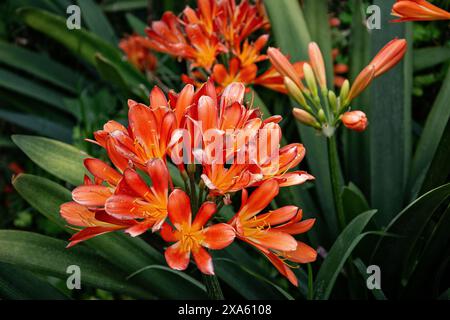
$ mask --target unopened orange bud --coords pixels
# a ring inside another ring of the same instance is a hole
[[[320,49],[317,44],[318,43],[312,42],[309,45],[309,54],[311,66],[313,70],[318,82],[321,89],[326,89],[327,86],[326,81],[326,77],[325,66],[322,53],[321,53]]]
[[[374,58],[368,65],[375,65],[375,77],[378,77],[392,68],[403,58],[406,52],[407,48],[407,41],[404,39],[395,39],[392,40],[382,48]]]
[[[357,77],[351,87],[350,91],[344,104],[345,105],[346,105],[355,98],[363,91],[364,91],[374,78],[375,76],[375,67],[374,65],[370,65],[361,71],[361,72]]]
[[[368,124],[368,120],[364,112],[357,110],[353,111],[350,111],[345,113],[341,116],[341,120],[345,127],[346,127],[352,130],[360,132],[365,130],[366,129]]]
[[[450,13],[424,0],[398,0],[393,6],[391,14],[400,18],[393,22],[414,21],[421,21],[442,20],[446,20],[450,19]]]
[[[306,125],[311,126],[316,128],[320,128],[320,124],[317,121],[314,116],[304,110],[297,108],[293,108],[293,114],[296,119],[302,123]]]
[[[298,87],[302,88],[302,84],[300,82],[300,78],[297,74],[293,65],[289,61],[285,55],[277,48],[269,47],[267,53],[272,64],[275,68],[282,76],[290,78]]]

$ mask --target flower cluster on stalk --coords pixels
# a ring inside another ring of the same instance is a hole
[[[199,269],[206,274],[214,274],[212,259],[209,250],[220,250],[232,243],[236,238],[251,244],[268,258],[283,275],[297,286],[297,280],[287,262],[306,263],[316,260],[316,251],[304,243],[296,240],[293,236],[307,231],[314,225],[314,219],[302,220],[302,210],[292,205],[259,214],[270,203],[282,187],[301,184],[314,178],[307,172],[295,169],[306,153],[303,145],[296,143],[279,148],[281,139],[280,116],[273,116],[263,120],[260,110],[244,103],[245,86],[241,83],[231,83],[218,95],[213,81],[208,81],[197,89],[188,83],[178,94],[172,91],[165,95],[157,86],[151,91],[148,106],[129,99],[128,127],[111,120],[100,130],[95,132],[92,142],[105,149],[112,165],[92,157],[84,161],[87,173],[83,184],[72,191],[72,201],[61,205],[61,215],[71,227],[78,230],[70,239],[69,247],[95,236],[114,231],[122,230],[134,237],[148,231],[158,234],[169,243],[164,256],[172,269],[186,270],[192,256]],[[230,203],[235,192],[242,192],[241,208],[227,223],[220,209]]]
[[[142,63],[134,62],[146,49],[167,54],[187,63],[187,74],[181,76],[183,82],[199,86],[209,78],[214,80],[218,91],[222,90],[229,84],[233,82],[241,82],[247,85],[260,85],[276,91],[287,93],[283,83],[283,77],[271,66],[267,67],[261,66],[261,62],[265,61],[269,58],[263,52],[270,38],[267,32],[270,26],[262,1],[257,1],[253,4],[247,0],[243,0],[238,3],[234,0],[197,0],[197,9],[187,6],[179,16],[169,11],[164,13],[161,20],[155,21],[146,29],[146,37],[133,36],[133,43],[140,44],[133,46],[134,50],[125,51],[130,61],[142,70]],[[293,64],[301,76],[301,62]]]
[[[299,77],[294,67],[280,50],[276,48],[269,48],[268,53],[270,60],[275,67],[284,77],[284,82],[290,96],[299,104],[300,108],[293,108],[293,114],[296,119],[304,124],[318,129],[327,137],[333,136],[340,123],[352,130],[364,131],[368,125],[367,116],[360,110],[351,110],[351,102],[367,88],[373,80],[388,71],[400,62],[407,50],[407,42],[403,39],[394,39],[384,46],[367,66],[361,71],[352,84],[346,79],[342,84],[339,95],[327,87],[325,64],[321,51],[315,42],[309,43],[309,62],[303,63],[303,77]]]

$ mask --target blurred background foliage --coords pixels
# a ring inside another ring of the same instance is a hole
[[[343,182],[342,193],[348,226],[342,231],[338,229],[329,184],[328,169],[323,139],[311,130],[291,120],[292,103],[287,97],[265,89],[256,88],[255,105],[264,104],[271,113],[283,115],[285,119],[281,124],[284,136],[288,142],[300,141],[307,146],[307,161],[301,166],[318,178],[314,184],[286,189],[273,205],[295,204],[304,208],[306,216],[319,219],[308,239],[320,252],[319,260],[307,269],[296,269],[301,284],[299,289],[289,286],[264,259],[245,246],[236,244],[216,256],[217,271],[226,297],[279,299],[286,298],[306,299],[351,298],[371,299],[431,297],[449,299],[450,275],[450,208],[449,203],[450,143],[449,107],[450,93],[450,30],[447,22],[429,22],[391,25],[390,7],[395,0],[349,1],[302,0],[265,0],[272,27],[270,45],[279,47],[295,61],[307,59],[307,43],[312,40],[319,43],[328,65],[345,65],[349,69],[337,75],[353,79],[379,49],[393,37],[406,37],[410,44],[409,54],[402,64],[379,80],[357,101],[358,107],[369,115],[370,129],[362,134],[344,133],[339,136]],[[198,281],[198,270],[189,270],[186,276],[167,270],[158,251],[163,244],[147,236],[141,240],[111,235],[90,241],[71,252],[64,251],[67,229],[58,216],[58,205],[71,197],[68,191],[83,174],[81,159],[88,154],[105,159],[103,151],[84,141],[110,119],[125,121],[127,112],[126,100],[132,98],[146,103],[149,89],[154,85],[179,90],[182,86],[179,75],[186,72],[186,65],[157,52],[158,65],[154,73],[144,75],[125,60],[117,42],[123,37],[135,33],[143,35],[145,26],[168,10],[178,13],[187,5],[195,7],[195,1],[156,0],[5,0],[0,3],[0,174],[0,298],[94,298],[103,299],[204,297],[204,289]],[[75,257],[82,262],[90,277],[82,290],[67,291],[65,284],[65,274],[61,266]],[[382,7],[382,30],[367,31],[364,25],[365,9],[371,2]],[[77,3],[82,9],[82,30],[69,30],[65,27],[66,7]],[[382,272],[382,290],[366,290],[366,266],[370,264],[380,265]],[[42,136],[72,145],[73,149],[50,140],[33,140],[22,135]],[[127,281],[125,277],[147,266],[153,266]],[[449,10],[450,1],[436,0],[434,4]],[[62,152],[66,154],[53,162],[44,160]],[[45,259],[57,261],[53,267],[48,266]],[[19,178],[11,182],[11,176],[20,174]],[[128,258],[127,266],[119,265]],[[29,255],[29,261],[19,255]],[[162,279],[155,282],[155,274]]]

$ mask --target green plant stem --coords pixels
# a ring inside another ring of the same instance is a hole
[[[334,202],[338,221],[342,231],[345,227],[345,218],[343,204],[340,192],[341,191],[340,184],[340,167],[338,154],[337,147],[336,136],[334,133],[331,137],[327,138],[328,153],[330,174],[333,193]]]
[[[197,199],[196,188],[195,176],[195,172],[190,172],[189,175],[190,187],[191,195],[190,193],[191,198],[192,208],[193,213],[196,213],[198,209]]]
[[[312,300],[314,295],[313,282],[313,272],[312,267],[310,263],[307,264],[308,272],[308,289],[307,300]]]
[[[203,281],[205,285],[207,291],[208,297],[212,300],[224,300],[224,297],[218,280],[216,276],[214,275],[207,275],[203,274]]]

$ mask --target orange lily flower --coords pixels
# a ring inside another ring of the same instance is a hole
[[[168,186],[170,177],[166,166],[162,160],[155,158],[147,164],[146,171],[151,179],[153,185],[149,187],[138,173],[132,169],[126,169],[123,175],[124,177],[123,182],[113,195],[108,198],[105,205],[105,209],[108,214],[118,219],[125,220],[131,220],[140,219],[140,221],[132,227],[125,231],[133,236],[139,235],[151,228],[153,232],[159,230],[164,222],[167,216]]]
[[[186,26],[185,30],[193,49],[193,61],[192,68],[197,67],[201,67],[209,72],[219,53],[223,53],[229,51],[219,40],[216,36],[207,36],[201,28],[200,26],[194,24],[190,24]]]
[[[348,128],[355,131],[363,131],[367,128],[368,124],[368,121],[366,116],[364,112],[357,110],[353,111],[346,112],[342,115],[341,119],[343,124]]]
[[[315,177],[304,171],[294,171],[288,172],[288,170],[298,165],[304,158],[306,151],[303,145],[298,143],[294,143],[285,146],[280,149],[277,157],[277,161],[273,164],[270,158],[259,159],[258,169],[263,175],[261,180],[252,186],[259,185],[264,181],[271,179],[277,180],[280,187],[290,186],[302,184],[310,180],[314,180]]]
[[[81,205],[93,210],[102,209],[104,208],[106,201],[114,192],[122,177],[117,171],[99,159],[89,158],[84,160],[84,164],[86,168],[94,177],[94,182],[89,177],[85,177],[84,185],[79,186],[72,191],[72,197],[74,201]]]
[[[150,94],[150,107],[132,100],[128,101],[129,110],[128,114],[129,124],[129,129],[114,121],[108,122],[103,129],[94,133],[95,141],[91,141],[105,148],[108,152],[109,157],[114,164],[122,171],[128,166],[128,161],[132,161],[136,165],[145,170],[146,163],[153,158],[164,158],[168,149],[168,145],[172,132],[177,128],[177,120],[175,112],[171,109],[163,92],[158,87],[154,87]]]
[[[225,248],[232,243],[235,237],[234,229],[229,225],[224,223],[220,223],[204,228],[205,225],[215,213],[217,208],[214,202],[207,202],[203,203],[195,217],[194,221],[192,221],[192,216],[190,199],[186,193],[180,189],[176,189],[170,194],[168,206],[169,218],[175,230],[168,224],[164,224],[161,234],[164,240],[175,243],[165,250],[165,255],[166,261],[171,268],[177,270],[185,270],[189,263],[191,252],[200,271],[205,274],[214,275],[213,265],[211,256],[205,248],[216,250]]]
[[[418,21],[445,20],[450,20],[450,13],[424,0],[398,0],[393,6],[391,14],[398,17],[400,18],[392,22]]]
[[[145,44],[150,48],[156,51],[163,52],[173,56],[185,59],[190,59],[194,57],[194,53],[185,36],[182,32],[182,27],[178,18],[171,12],[167,12],[163,14],[161,21],[153,21],[151,27],[147,27],[145,31],[148,36],[145,40]]]
[[[73,235],[69,240],[70,241],[67,247],[67,249],[81,242],[105,233],[132,228],[137,222],[133,220],[119,220],[109,215],[103,210],[91,211],[86,207],[75,202],[68,202],[61,205],[60,210],[61,216],[71,225],[77,227],[86,227]]]
[[[128,37],[121,40],[118,46],[123,50],[127,57],[128,61],[141,71],[147,70],[152,71],[156,69],[156,65],[157,61],[156,58],[145,45],[145,39],[138,35],[133,35]]]
[[[212,35],[214,31],[215,27],[214,19],[218,14],[219,9],[215,0],[198,0],[197,3],[198,7],[197,11],[188,6],[183,10],[183,16],[185,24],[195,24],[201,26],[207,35]]]
[[[308,231],[314,225],[315,219],[309,219],[302,221],[302,211],[298,208],[294,206],[286,206],[263,214],[259,214],[277,195],[279,191],[279,184],[274,180],[270,180],[265,182],[248,197],[247,191],[243,189],[241,207],[239,211],[229,222],[236,230],[236,237],[250,244],[255,247],[265,255],[284,276],[288,278],[291,283],[297,286],[298,282],[290,267],[289,269],[283,260],[288,260],[299,263],[306,263],[315,261],[317,253],[314,249],[303,243],[297,240],[292,236]]]
[[[229,65],[229,72],[223,64],[215,64],[213,68],[212,76],[215,82],[216,82],[223,88],[232,83],[235,82],[252,83],[256,77],[257,73],[257,67],[255,64],[251,64],[245,67],[241,66],[241,64],[238,58],[231,58]]]
[[[259,1],[255,5],[251,5],[248,0],[242,0],[237,6],[235,0],[225,0],[218,3],[219,4],[221,11],[217,18],[216,23],[221,34],[222,34],[229,46],[237,49],[240,43],[251,34],[260,29],[267,29],[270,25],[264,10],[263,4]]]
[[[259,37],[254,43],[250,44],[248,40],[245,40],[241,49],[234,53],[239,60],[242,68],[266,60],[268,57],[265,55],[261,55],[260,52],[266,45],[268,41],[269,35],[265,34]]]

